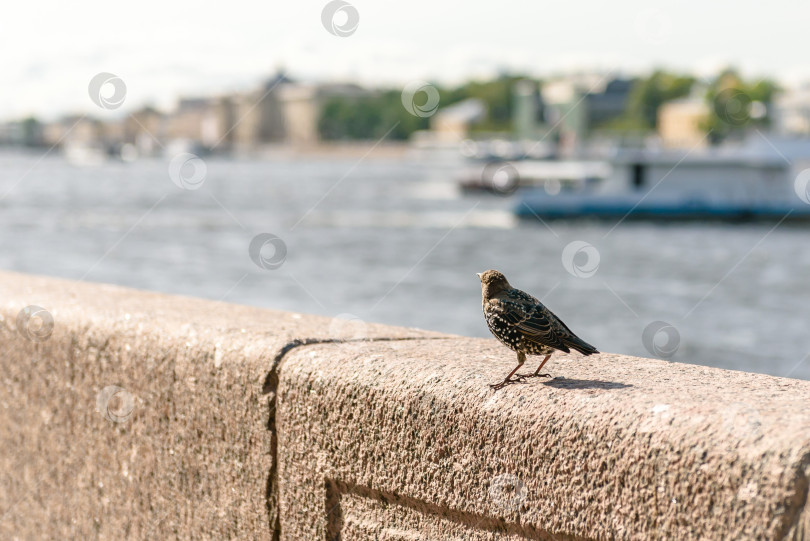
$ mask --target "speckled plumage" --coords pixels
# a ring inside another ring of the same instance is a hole
[[[500,388],[511,381],[510,377],[520,368],[525,361],[526,355],[547,355],[533,376],[548,376],[539,372],[551,354],[556,350],[567,352],[573,349],[585,355],[598,353],[597,349],[578,337],[556,316],[536,298],[523,291],[512,287],[501,272],[494,270],[489,270],[479,275],[482,286],[482,306],[487,325],[494,336],[502,343],[517,353],[518,365],[503,381],[492,387]]]

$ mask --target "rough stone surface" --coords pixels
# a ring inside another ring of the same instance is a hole
[[[11,273],[0,273],[0,539],[373,539],[386,540],[593,539],[805,539],[809,534],[808,480],[810,473],[810,382],[605,354],[588,357],[557,355],[545,366],[558,379],[530,379],[494,392],[489,387],[513,367],[514,354],[492,340],[464,339],[422,331],[358,323]],[[40,343],[25,338],[16,324],[21,308],[39,304],[54,317],[53,335]]]
[[[556,354],[546,366],[556,379],[530,379],[495,392],[486,385],[500,380],[513,366],[515,355],[491,340],[453,339],[367,344],[362,350],[346,351],[340,345],[322,344],[292,350],[282,363],[276,385],[281,539],[377,539],[383,541],[462,539],[798,539],[808,538],[808,477],[810,470],[810,382],[608,354],[590,356]],[[535,371],[529,362],[523,372]]]
[[[265,382],[279,353],[299,341],[424,337],[436,334],[379,325],[357,325],[338,320],[137,291],[116,287],[0,272],[0,539],[270,539],[277,520],[274,498],[268,498],[268,479],[274,469],[274,448],[267,422],[272,422],[274,397],[264,393]],[[21,308],[39,304],[54,316],[53,334],[43,342],[28,341],[18,330],[16,321]],[[358,347],[351,341],[346,350]]]

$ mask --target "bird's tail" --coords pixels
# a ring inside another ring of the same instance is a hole
[[[575,336],[573,336],[565,341],[565,344],[571,348],[581,353],[586,356],[600,352],[594,347],[583,340]]]

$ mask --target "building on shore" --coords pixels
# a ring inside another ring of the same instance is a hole
[[[40,121],[33,117],[30,117],[22,120],[11,121],[0,124],[0,144],[7,145],[34,147],[45,145],[47,125],[43,125]]]
[[[73,145],[92,146],[100,146],[106,131],[100,120],[83,115],[72,115],[63,117],[56,121],[46,124],[43,130],[43,143],[49,147],[64,147]],[[111,128],[107,131],[115,131]]]
[[[297,84],[282,74],[277,74],[256,89],[246,92],[211,98],[193,98],[180,100],[176,110],[166,116],[165,138],[193,142],[210,151],[254,152],[269,145],[285,145],[301,147],[311,146],[320,143],[319,122],[322,109],[327,101],[334,98],[352,99],[370,95],[370,91],[354,84]]]
[[[658,133],[662,147],[670,148],[691,148],[704,147],[708,145],[704,124],[710,113],[708,105],[704,99],[697,97],[691,97],[672,101],[662,104],[658,111]]]
[[[264,145],[286,142],[286,124],[280,96],[284,88],[293,83],[287,78],[280,74],[267,80],[258,88],[245,92],[214,96],[181,98],[173,110],[165,114],[150,107],[146,107],[131,114],[125,121],[125,142],[135,145],[140,154],[152,154],[169,142],[182,143],[189,147],[213,152],[246,151],[254,150]]]
[[[804,85],[784,91],[775,98],[773,106],[773,128],[775,132],[785,135],[810,135],[810,83],[805,83]]]
[[[527,140],[531,139],[535,140],[546,136],[550,127],[544,121],[545,112],[540,90],[538,83],[530,80],[521,80],[514,84],[512,91],[513,102],[512,125],[515,136],[519,139]]]
[[[132,113],[124,119],[124,143],[133,145],[139,156],[151,156],[159,153],[166,138],[166,115],[151,106],[146,106]]]
[[[325,84],[313,84],[289,85],[282,88],[279,94],[279,98],[283,112],[284,126],[284,142],[291,146],[305,147],[317,144],[321,141],[319,126],[320,117],[325,105],[333,100],[356,100],[373,96],[375,92],[352,83],[327,83]]]
[[[229,146],[241,150],[253,150],[263,145],[285,142],[285,120],[279,95],[290,85],[294,85],[293,81],[280,72],[266,81],[256,89],[229,97],[230,119],[229,133],[225,137]],[[227,116],[223,109],[223,119]]]
[[[469,98],[440,109],[430,120],[431,130],[436,140],[447,142],[459,142],[469,137],[470,127],[486,119],[487,107],[483,100],[475,98]]]
[[[592,135],[596,129],[621,116],[625,111],[633,83],[632,79],[622,78],[610,78],[597,74],[570,76],[549,80],[543,84],[541,92],[542,103],[545,110],[545,122],[553,128],[560,142],[560,149],[562,153],[572,152]]]
[[[205,147],[210,147],[216,143],[224,127],[218,124],[217,98],[203,97],[199,98],[184,98],[179,101],[175,110],[168,116],[166,126],[166,135],[169,140],[181,140],[199,143]]]

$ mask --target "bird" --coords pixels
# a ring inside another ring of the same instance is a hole
[[[517,353],[518,364],[506,377],[502,382],[489,386],[496,390],[525,377],[552,377],[548,374],[539,373],[554,351],[561,351],[569,353],[572,348],[586,356],[599,352],[596,348],[578,337],[553,313],[535,297],[519,289],[513,287],[502,273],[496,270],[489,270],[477,274],[481,281],[482,293],[482,308],[489,330],[502,343]],[[526,360],[526,355],[546,355],[535,372],[529,375],[519,375],[517,380],[510,379]]]

